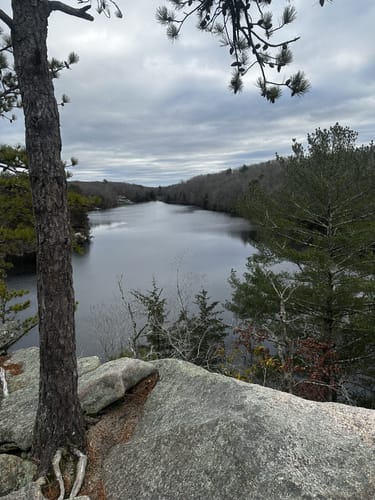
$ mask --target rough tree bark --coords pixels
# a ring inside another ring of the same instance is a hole
[[[36,223],[37,243],[37,262],[40,347],[40,372],[39,405],[34,431],[33,455],[39,462],[39,472],[44,475],[50,467],[55,452],[61,447],[68,445],[83,450],[85,443],[84,421],[77,394],[77,365],[75,347],[74,304],[75,306],[72,278],[70,233],[67,202],[66,176],[61,157],[61,141],[58,109],[47,61],[47,31],[50,9],[49,2],[36,0],[12,0],[13,16],[11,29],[15,66],[22,98],[26,132],[26,146]]]

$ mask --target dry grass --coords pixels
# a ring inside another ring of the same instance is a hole
[[[8,360],[12,357],[9,355],[4,355],[0,356],[0,367],[1,367],[6,371],[7,371],[12,375],[18,375],[22,373],[23,373],[23,364],[21,363],[9,363]]]

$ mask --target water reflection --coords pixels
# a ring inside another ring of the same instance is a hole
[[[171,297],[176,294],[176,277],[178,272],[181,279],[189,283],[192,296],[199,291],[202,286],[206,288],[212,300],[223,302],[229,298],[231,291],[227,281],[232,267],[243,273],[247,257],[254,252],[254,248],[249,244],[252,228],[246,220],[220,213],[205,211],[191,207],[170,205],[159,202],[150,202],[145,204],[130,205],[110,210],[91,212],[90,217],[93,239],[86,255],[73,257],[74,282],[76,299],[79,303],[76,315],[77,347],[79,355],[91,355],[99,352],[100,346],[93,327],[92,314],[92,306],[96,304],[111,305],[118,301],[117,281],[122,275],[127,289],[150,289],[153,277],[164,290],[165,295]],[[9,285],[18,288],[28,288],[31,292],[31,299],[35,304],[35,275],[11,277]],[[34,332],[17,343],[17,348],[38,344],[37,332]]]

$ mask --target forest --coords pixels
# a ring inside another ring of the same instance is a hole
[[[243,165],[238,168],[228,168],[221,172],[196,176],[189,180],[165,187],[159,188],[157,198],[167,203],[185,204],[197,206],[209,210],[225,212],[233,214],[239,214],[239,201],[246,195],[250,183],[257,181],[268,193],[274,191],[281,185],[283,173],[279,161],[276,159],[271,161],[250,165]]]
[[[199,175],[180,183],[167,186],[150,187],[122,182],[113,182],[105,180],[98,182],[86,182],[70,180],[69,187],[86,196],[97,196],[99,208],[112,208],[130,202],[136,203],[159,200],[168,203],[188,205],[193,205],[204,209],[235,214],[239,213],[238,202],[247,192],[250,183],[256,181],[268,191],[271,192],[280,186],[282,179],[282,170],[277,159],[266,162],[226,169],[221,172]]]
[[[129,202],[134,203],[152,201],[156,200],[156,194],[157,190],[155,188],[124,182],[112,182],[105,179],[102,181],[75,181],[71,180],[68,184],[71,190],[73,190],[85,196],[96,197],[96,204],[97,208],[106,209],[129,203]]]

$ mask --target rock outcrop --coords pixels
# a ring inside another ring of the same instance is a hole
[[[375,498],[375,411],[328,403],[316,403],[263,387],[246,383],[208,372],[191,364],[176,360],[162,360],[153,363],[159,372],[160,380],[145,403],[143,415],[131,440],[113,448],[105,462],[104,478],[107,500],[152,500],[200,499],[205,500],[298,499],[334,499],[369,500]]]
[[[1,472],[0,489],[0,496],[8,494],[5,498],[9,500],[15,499],[20,500],[33,498],[32,493],[34,486],[30,482],[36,468],[28,461],[6,453],[26,451],[31,448],[34,423],[37,409],[39,374],[39,349],[34,347],[17,351],[4,363],[9,395],[4,397],[0,388],[0,468]],[[95,356],[78,360],[79,388],[79,395],[83,410],[88,414],[96,414],[112,403],[122,398],[127,390],[143,379],[156,372],[156,368],[152,364],[128,358],[124,358],[101,365],[99,359]]]
[[[27,450],[31,448],[33,427],[37,409],[39,373],[39,348],[32,347],[14,352],[10,359],[3,364],[5,368],[10,365],[19,365],[21,374],[13,375],[6,371],[9,392],[9,396],[0,400],[0,452],[8,452],[14,450]],[[88,414],[96,414],[109,405],[124,396],[126,391],[140,381],[156,371],[152,364],[129,358],[123,358],[101,365],[98,357],[94,356],[87,358],[78,359],[79,389],[79,396],[84,412]]]
[[[36,465],[29,461],[16,456],[4,454],[0,454],[0,497],[4,496],[11,492],[24,487],[31,482],[36,471]]]
[[[0,452],[7,452],[17,450],[21,450],[25,451],[31,448],[33,428],[37,409],[38,397],[39,369],[39,349],[35,347],[21,349],[12,354],[10,359],[3,364],[5,369],[10,366],[18,368],[19,373],[16,375],[12,375],[12,371],[6,371],[9,392],[9,396],[0,400]],[[81,376],[86,373],[96,369],[100,364],[99,358],[95,357],[83,358],[78,361],[78,369]]]
[[[150,364],[140,360],[129,358],[123,358],[111,361],[102,365],[95,370],[84,374],[79,380],[79,397],[82,406],[86,414],[96,414],[104,408],[123,397],[128,389],[134,386],[141,380],[147,377],[156,371]]]
[[[159,381],[145,402],[141,419],[129,441],[113,447],[104,461],[103,480],[107,500],[264,500],[304,499],[335,500],[372,500],[375,496],[375,411],[330,403],[316,403],[270,389],[214,374],[186,362],[175,360],[164,360],[147,363],[126,358],[100,365],[99,360],[94,357],[79,360],[79,390],[82,403],[88,413],[95,413],[122,396],[127,389],[149,375],[159,371]],[[34,485],[29,481],[33,471],[32,464],[5,452],[11,450],[29,449],[35,413],[38,379],[38,349],[32,348],[15,352],[7,363],[22,367],[21,373],[7,376],[10,394],[5,398],[0,395],[0,456],[1,475],[7,479],[0,483],[0,496],[6,500],[24,500],[32,498]]]

